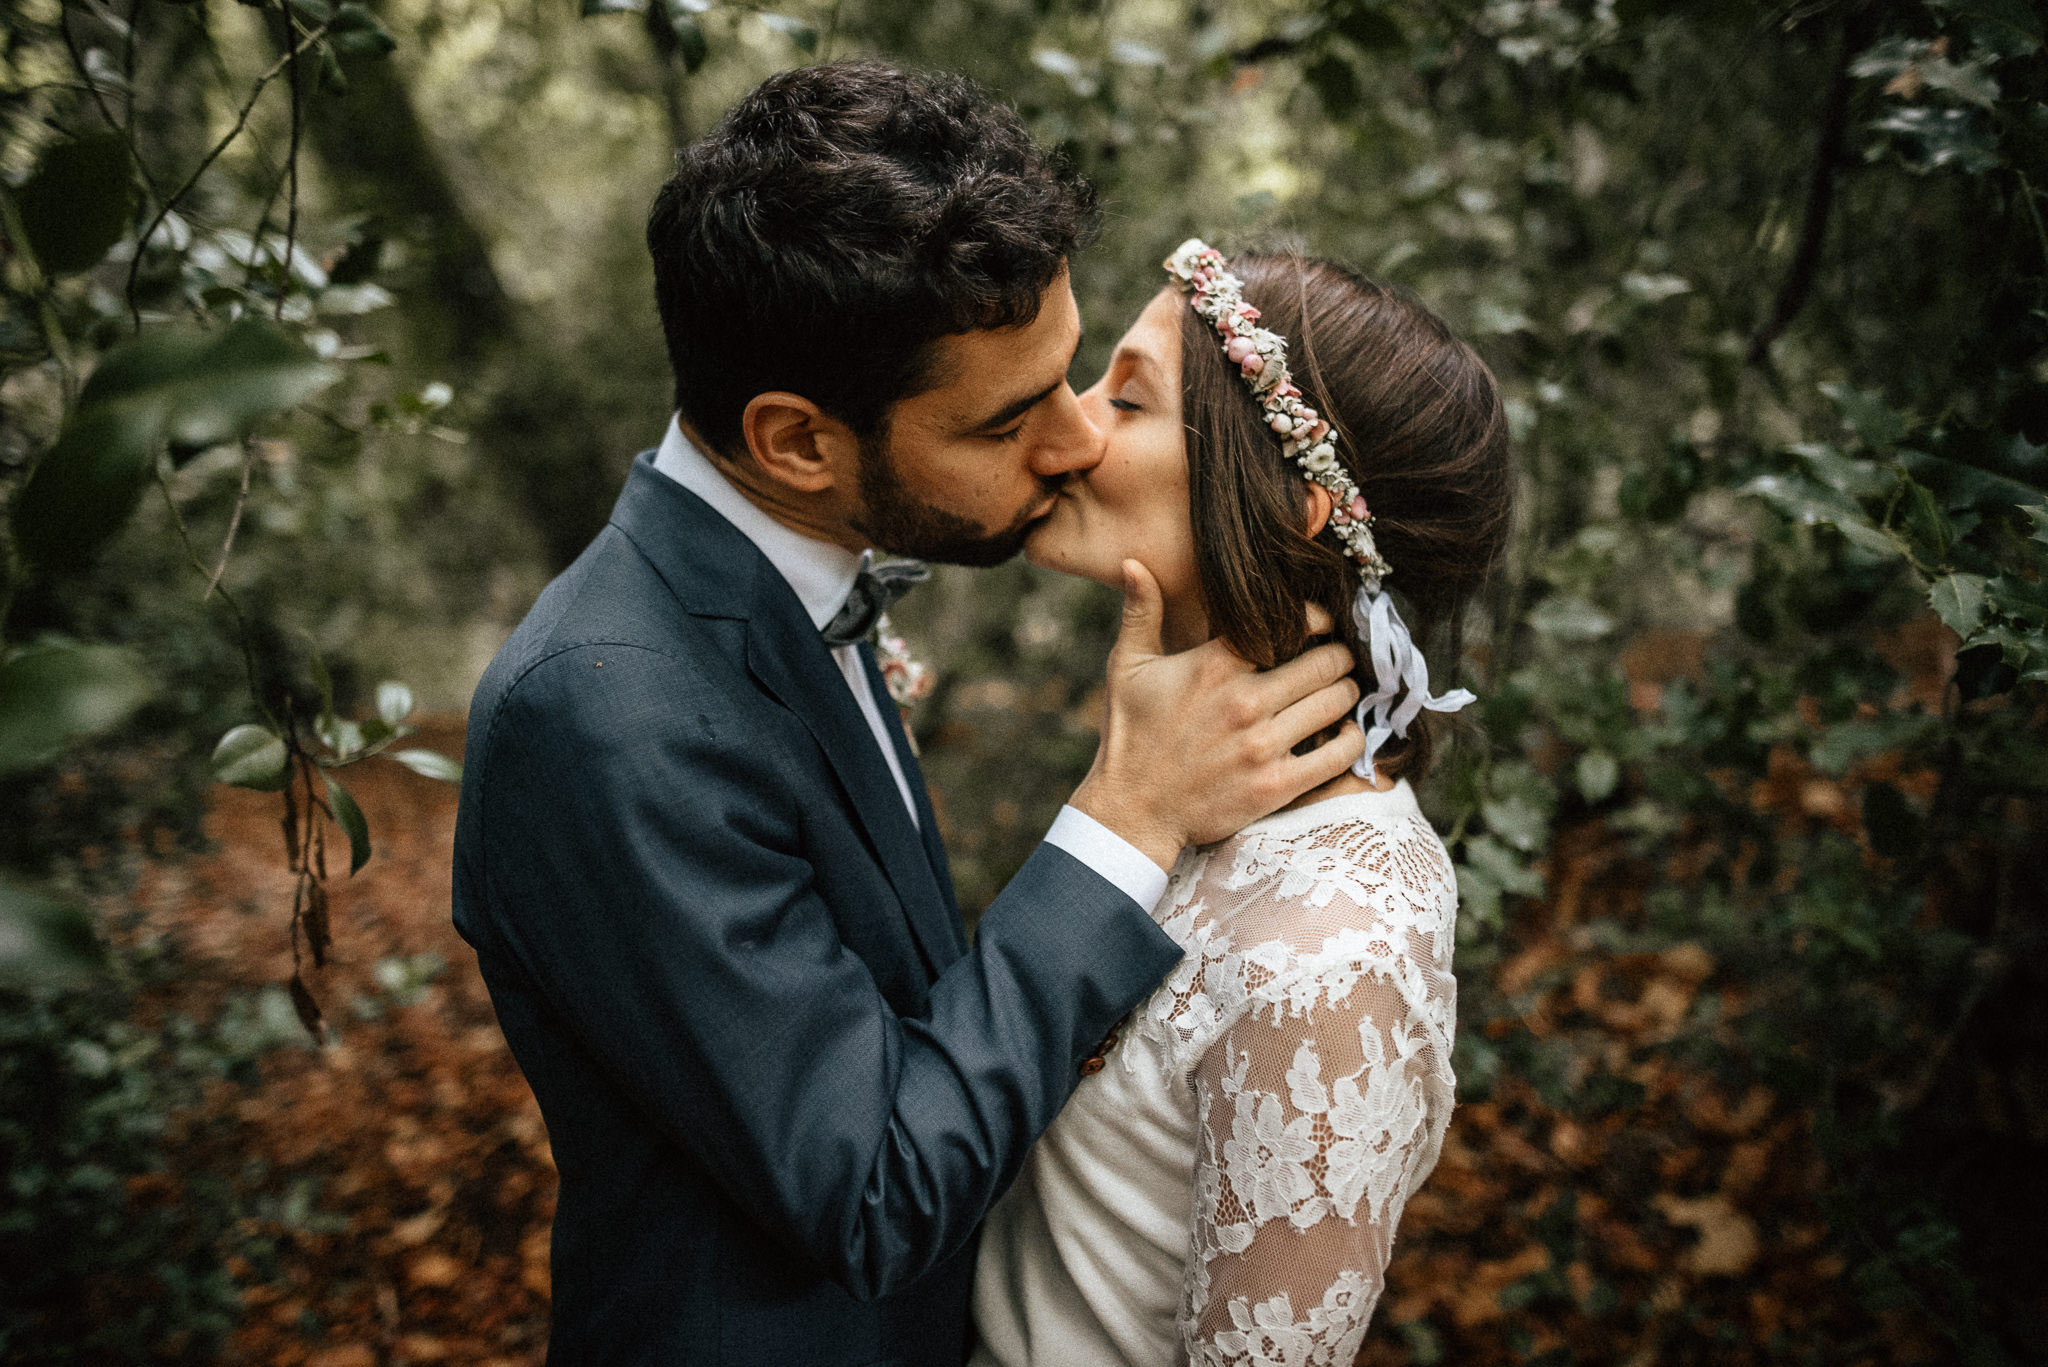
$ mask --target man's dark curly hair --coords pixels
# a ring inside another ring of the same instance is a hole
[[[960,76],[904,72],[874,61],[846,61],[789,71],[767,80],[733,108],[709,135],[683,149],[651,212],[647,233],[679,410],[703,440],[719,452],[738,452],[744,407],[758,393],[779,389],[805,396],[866,439],[882,434],[894,404],[945,380],[930,373],[933,344],[943,336],[1030,323],[1045,291],[1094,227],[1097,201],[1087,181],[1032,141],[1014,112]]]

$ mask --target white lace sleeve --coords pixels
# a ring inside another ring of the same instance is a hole
[[[1203,1053],[1193,1071],[1198,1117],[1195,1220],[1179,1319],[1186,1359],[1204,1367],[1349,1367],[1379,1296],[1402,1208],[1436,1163],[1453,1098],[1449,1050],[1455,989],[1448,975],[1448,925],[1431,932],[1399,912],[1326,943],[1326,952],[1301,956],[1251,992],[1252,1007]]]

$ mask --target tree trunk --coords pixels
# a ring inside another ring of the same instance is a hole
[[[346,91],[316,90],[317,66],[311,57],[302,59],[301,88],[305,93],[305,131],[311,147],[329,174],[339,213],[365,215],[387,239],[405,242],[413,255],[393,285],[408,298],[406,316],[420,354],[472,365],[512,332],[514,310],[491,262],[485,237],[465,211],[395,64],[390,58],[366,58],[345,63]],[[282,45],[282,28],[273,22],[272,40]]]

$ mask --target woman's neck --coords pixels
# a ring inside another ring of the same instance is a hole
[[[1347,768],[1341,775],[1303,794],[1280,810],[1292,810],[1337,797],[1359,793],[1388,791],[1394,787],[1397,780],[1382,777],[1376,767],[1373,779],[1360,778]]]
[[[1204,608],[1196,594],[1183,597],[1167,597],[1162,602],[1161,640],[1165,653],[1177,654],[1207,642],[1212,636]]]
[[[1197,596],[1166,598],[1162,604],[1162,644],[1166,653],[1179,653],[1205,643],[1212,637],[1205,611]],[[1290,810],[1332,798],[1356,793],[1388,791],[1395,786],[1396,780],[1382,777],[1376,768],[1372,779],[1360,778],[1348,768],[1338,776],[1298,797],[1280,810]]]

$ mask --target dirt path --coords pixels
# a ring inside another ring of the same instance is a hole
[[[549,1228],[557,1183],[540,1113],[499,1032],[472,954],[448,918],[455,791],[390,764],[373,761],[345,776],[370,823],[376,855],[357,878],[332,878],[333,960],[313,981],[331,1026],[329,1045],[279,1048],[265,1059],[261,1087],[221,1089],[241,1132],[194,1160],[256,1158],[237,1178],[275,1199],[281,1216],[250,1231],[277,1249],[272,1267],[240,1263],[248,1317],[225,1359],[228,1363],[354,1367],[401,1363],[530,1364],[541,1362],[546,1342]],[[278,799],[268,795],[221,789],[207,828],[219,851],[209,857],[153,866],[140,892],[148,923],[171,929],[192,966],[174,1004],[198,1015],[231,990],[256,991],[288,979],[293,965],[285,927],[291,887],[278,830]],[[421,741],[452,754],[461,751],[459,722],[428,727]]]

